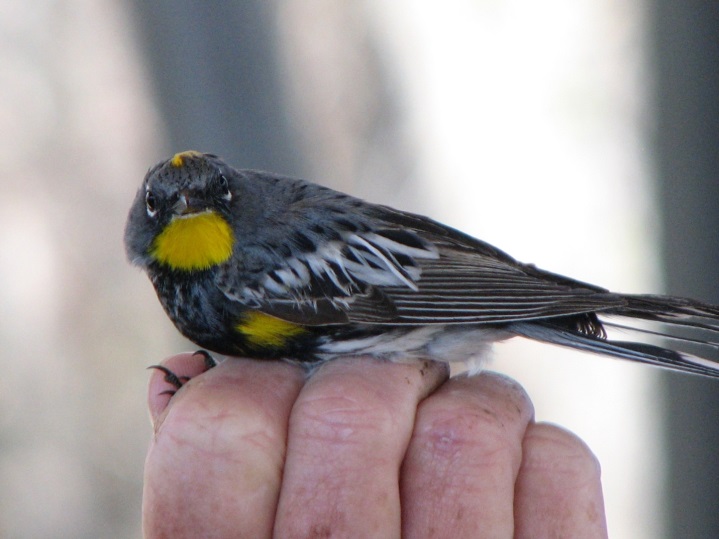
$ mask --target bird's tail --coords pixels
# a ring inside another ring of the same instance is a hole
[[[658,366],[672,370],[719,378],[719,307],[684,298],[652,295],[627,295],[625,306],[598,314],[604,326],[651,336],[668,341],[667,347],[636,341],[613,340],[571,329],[565,325],[554,323],[550,320],[513,323],[508,329],[518,335],[553,344]],[[632,323],[628,321],[644,320],[660,324],[656,329]],[[627,320],[628,324],[613,322],[615,318]]]

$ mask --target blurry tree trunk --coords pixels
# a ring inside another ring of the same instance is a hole
[[[672,294],[691,296],[719,305],[719,10],[712,0],[681,2],[658,0],[649,5],[654,18],[652,32],[656,96],[656,116],[655,151],[664,226],[663,237],[667,269],[667,291]],[[667,523],[668,537],[685,539],[719,537],[719,383],[715,381],[667,374],[664,378],[667,408],[666,445],[669,459]]]

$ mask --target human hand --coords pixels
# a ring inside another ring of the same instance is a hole
[[[146,461],[142,525],[146,537],[373,537],[532,537],[607,537],[598,463],[583,441],[557,426],[533,422],[533,406],[523,389],[505,376],[487,372],[476,376],[448,378],[444,364],[396,364],[365,358],[339,359],[322,366],[307,381],[301,368],[284,363],[231,358],[199,377],[204,368],[202,357],[185,354],[165,360],[164,365],[178,374],[193,377],[172,399],[162,391],[172,389],[157,371],[150,380],[149,405],[155,431]]]

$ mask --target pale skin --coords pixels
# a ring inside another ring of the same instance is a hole
[[[307,380],[301,369],[286,363],[231,359],[204,373],[203,358],[184,353],[162,363],[178,374],[192,378],[171,398],[165,391],[172,388],[156,370],[149,384],[149,408],[155,430],[146,460],[142,527],[147,538],[250,537],[425,538],[600,538],[607,537],[599,466],[593,454],[580,439],[558,426],[534,422],[532,402],[515,381],[494,373],[448,379],[446,367],[437,363],[395,364],[364,358],[339,359],[323,366]]]

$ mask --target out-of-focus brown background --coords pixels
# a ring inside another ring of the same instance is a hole
[[[583,0],[450,0],[446,2],[290,0],[228,2],[88,0],[5,1],[0,8],[0,487],[0,538],[139,537],[143,457],[151,433],[145,407],[146,366],[192,345],[179,337],[162,311],[145,276],[125,262],[122,236],[127,209],[147,167],[177,151],[191,148],[218,153],[236,166],[268,169],[315,180],[368,199],[427,214],[494,243],[524,261],[625,292],[669,290],[719,303],[717,225],[719,200],[717,170],[717,12],[710,0],[694,2]],[[534,397],[538,419],[558,422],[580,434],[596,452],[603,466],[610,537],[719,537],[717,434],[718,383],[661,374],[643,367],[515,341],[498,346],[492,368],[514,375]]]

